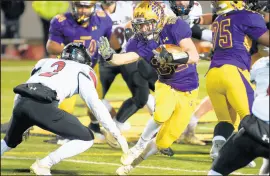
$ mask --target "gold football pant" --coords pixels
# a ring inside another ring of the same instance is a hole
[[[243,70],[235,66],[231,65],[223,65],[222,67],[216,68],[211,68],[207,74],[206,79],[206,85],[207,91],[212,103],[215,112],[219,122],[225,122],[230,123],[236,127],[241,120],[237,120],[237,113],[241,119],[250,114],[251,112],[251,107],[253,103],[254,97],[254,93],[253,86],[250,82],[250,74],[247,70]]]
[[[198,94],[198,89],[191,91],[187,92],[183,92],[173,89],[168,85],[157,81],[155,85],[155,95],[156,103],[154,115],[154,120],[158,123],[162,124],[162,125],[157,135],[156,140],[157,147],[160,149],[164,149],[169,147],[176,141],[186,128],[190,120],[190,118],[196,106],[196,101]]]

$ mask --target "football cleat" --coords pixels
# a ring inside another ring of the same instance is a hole
[[[206,144],[206,143],[197,138],[194,134],[190,135],[186,135],[182,134],[178,140],[177,139],[176,143],[181,144],[187,144],[196,145],[205,146]]]
[[[128,150],[128,152],[123,154],[124,155],[122,155],[120,160],[123,165],[131,165],[135,159],[139,157],[142,153],[144,150],[145,149],[140,147],[136,145],[135,146]]]
[[[174,151],[170,148],[165,148],[167,149],[163,149],[159,151],[161,154],[171,157],[174,155]]]
[[[32,164],[30,168],[30,172],[35,174],[38,175],[51,175],[50,168],[46,166],[41,165],[39,160],[37,159],[35,163]]]
[[[132,171],[134,167],[130,165],[125,165],[127,166],[122,166],[117,169],[116,172],[117,175],[121,175],[122,176],[127,175]]]
[[[222,147],[225,143],[227,141],[223,140],[214,140],[212,146],[210,153],[210,157],[214,160],[218,157],[218,153]]]

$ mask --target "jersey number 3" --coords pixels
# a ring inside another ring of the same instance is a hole
[[[47,72],[39,74],[39,76],[50,77],[54,76],[54,75],[58,74],[59,70],[60,71],[65,67],[66,63],[62,61],[58,61],[54,63],[50,66],[52,67],[56,66],[58,67],[54,70],[52,71],[54,72]]]
[[[212,24],[213,40],[213,48],[215,48],[217,44],[218,44],[220,48],[231,48],[233,47],[232,36],[231,32],[230,32],[229,28],[231,24],[231,19],[227,19],[220,21],[221,22],[216,21]]]

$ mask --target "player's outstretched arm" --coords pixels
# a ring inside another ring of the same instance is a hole
[[[105,37],[101,37],[98,43],[99,47],[99,52],[105,61],[106,61],[113,65],[122,65],[131,63],[136,61],[140,58],[138,54],[134,52],[130,52],[126,53],[116,54],[116,53],[110,46],[108,39]]]
[[[98,97],[95,86],[92,80],[84,74],[82,73],[83,74],[79,74],[78,78],[79,90],[78,90],[81,97],[86,103],[97,119],[107,131],[109,131],[116,139],[120,145],[122,149],[122,150],[125,154],[128,150],[128,145],[126,140],[117,127],[106,107]]]

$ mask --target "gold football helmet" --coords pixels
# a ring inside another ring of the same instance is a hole
[[[72,8],[72,12],[74,19],[78,22],[76,23],[80,24],[80,25],[85,23],[89,20],[90,16],[94,13],[95,7],[95,3],[96,5],[97,1],[72,1],[71,4]],[[86,9],[87,10],[82,10],[82,9]]]
[[[245,6],[243,1],[224,1],[216,0],[211,2],[213,7],[214,8],[216,13],[219,15],[225,14],[234,10],[240,10],[244,9]]]
[[[165,23],[165,17],[164,10],[160,3],[155,1],[145,1],[139,3],[134,10],[132,24],[132,26],[134,30],[135,35],[143,37],[143,39],[152,40],[150,39],[155,39],[157,38],[159,33],[162,29]]]

